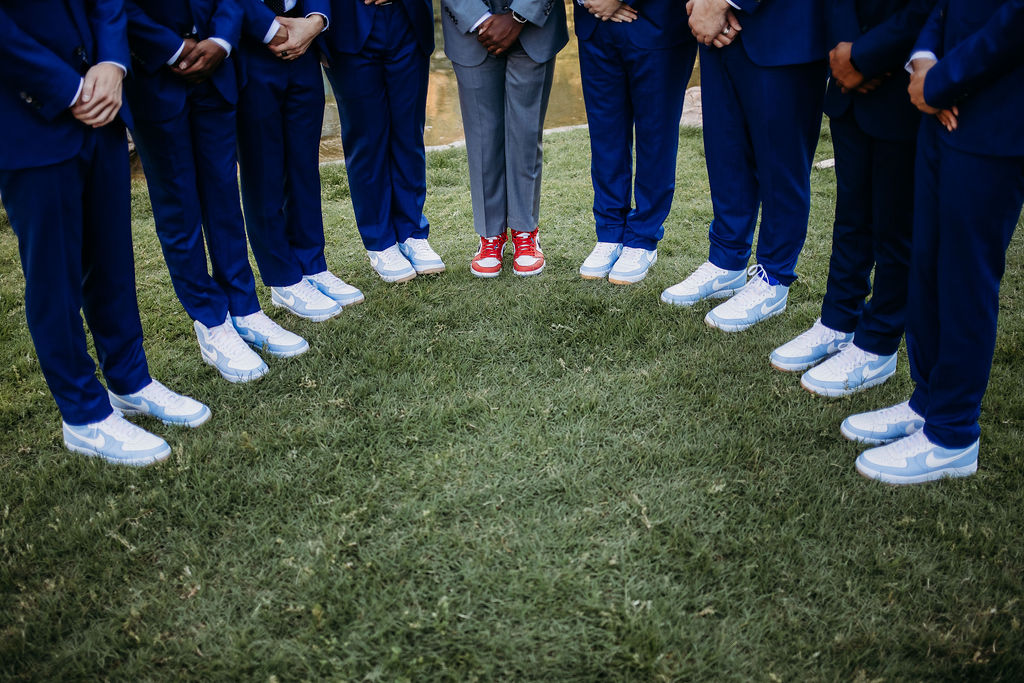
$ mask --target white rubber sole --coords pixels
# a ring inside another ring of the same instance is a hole
[[[781,308],[768,314],[754,322],[744,323],[731,323],[715,321],[709,314],[705,317],[704,321],[707,326],[725,332],[731,333],[744,331],[759,323],[778,315],[785,311],[786,306],[782,306]]]
[[[694,300],[676,300],[668,296],[663,292],[660,298],[662,302],[673,305],[683,307],[691,307],[702,301],[713,299],[726,299],[732,297],[737,291],[741,288],[720,290],[702,298]]]
[[[282,303],[280,303],[272,297],[271,302],[273,306],[284,309],[297,317],[315,322],[322,322],[333,318],[339,315],[343,311],[343,306],[336,312],[325,314],[303,314],[288,306]]]
[[[808,384],[803,377],[801,380],[801,387],[810,393],[819,396],[829,398],[837,398],[852,395],[882,384],[895,374],[895,369],[890,373],[873,378],[853,388],[843,388],[821,387]]]
[[[154,454],[140,457],[136,459],[127,459],[110,457],[98,451],[69,443],[65,440],[64,442],[65,446],[69,451],[89,456],[98,457],[109,463],[137,467],[142,467],[162,461],[168,458],[171,453],[170,446]]]
[[[924,483],[945,478],[955,478],[971,476],[977,472],[977,461],[963,467],[947,468],[917,475],[903,477],[886,473],[879,472],[862,465],[859,458],[854,464],[857,471],[863,477],[892,485],[906,485]]]
[[[136,416],[141,415],[154,417],[164,424],[170,426],[179,426],[191,428],[195,428],[204,424],[212,417],[212,413],[209,409],[198,417],[191,420],[182,420],[178,421],[165,419],[154,416],[148,412],[127,408],[113,407],[125,416]]]

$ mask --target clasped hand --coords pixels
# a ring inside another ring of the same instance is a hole
[[[922,113],[934,115],[947,130],[951,132],[957,128],[959,112],[958,107],[954,105],[951,109],[939,109],[928,104],[925,99],[924,92],[924,86],[927,73],[937,62],[931,59],[916,59],[911,64],[912,72],[908,91],[911,101]]]
[[[269,49],[277,56],[286,61],[291,61],[299,58],[307,51],[324,27],[324,21],[320,15],[312,15],[308,17],[278,17],[277,21],[281,24],[281,28],[269,44]]]
[[[524,25],[514,19],[511,13],[492,15],[482,22],[477,31],[477,40],[493,55],[498,56],[507,51],[518,38]]]
[[[196,83],[206,80],[217,69],[227,56],[225,49],[215,41],[208,39],[197,41],[191,38],[186,38],[181,54],[173,67],[176,73],[189,82]]]
[[[616,23],[630,23],[638,18],[638,14],[634,8],[624,2],[617,0],[585,0],[583,6],[587,9],[589,13],[604,21],[612,21]]]
[[[81,92],[77,101],[70,109],[71,114],[84,124],[97,128],[107,125],[117,116],[122,104],[122,85],[124,73],[118,65],[111,63],[100,63],[90,68],[84,76]]]
[[[731,44],[739,34],[742,27],[731,6],[726,0],[689,0],[686,5],[686,10],[689,17],[689,24],[691,31],[698,42],[710,47],[722,48]]]

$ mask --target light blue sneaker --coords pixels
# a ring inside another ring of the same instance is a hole
[[[964,448],[945,448],[932,443],[922,430],[911,435],[888,444],[865,451],[856,460],[855,465],[858,472],[865,477],[896,485],[917,484],[948,477],[965,477],[974,474],[977,470],[979,447],[980,441],[976,441]]]
[[[691,306],[702,300],[710,298],[728,298],[737,292],[746,282],[746,270],[724,270],[707,261],[683,281],[665,290],[661,296],[661,301],[678,306]]]
[[[402,282],[410,280],[416,277],[417,273],[414,267],[402,253],[398,245],[394,244],[386,249],[378,251],[366,251],[371,265],[384,282]]]
[[[342,312],[343,308],[342,304],[320,291],[318,287],[307,279],[303,277],[298,283],[287,286],[271,286],[271,300],[273,305],[285,308],[297,316],[317,322],[324,321],[336,316]]]
[[[306,280],[323,294],[344,306],[356,305],[364,301],[364,295],[359,289],[345,282],[329,271],[326,270],[316,274],[304,276]]]
[[[76,426],[62,423],[64,444],[71,451],[91,456],[96,456],[115,464],[135,466],[145,466],[165,459],[172,453],[169,445],[161,438],[130,423],[116,411],[100,422]]]
[[[120,395],[108,390],[111,406],[125,415],[149,415],[161,420],[164,424],[197,427],[209,420],[211,412],[207,406],[189,397],[171,391],[161,383],[154,379],[143,388],[132,394]]]
[[[787,304],[789,287],[779,284],[771,284],[768,276],[761,265],[753,265],[747,272],[751,279],[730,299],[711,310],[705,317],[705,323],[709,326],[727,332],[737,332],[745,330],[759,322],[783,312]]]
[[[864,351],[851,342],[842,345],[839,353],[804,373],[801,379],[801,386],[809,392],[826,397],[839,397],[849,395],[883,383],[895,373],[897,364],[897,354],[881,356]]]
[[[650,268],[657,260],[657,248],[649,250],[633,247],[623,247],[622,252],[608,274],[609,283],[621,285],[633,284],[642,280],[646,277]]]
[[[223,324],[213,327],[207,327],[198,321],[193,322],[203,360],[217,369],[224,378],[233,383],[247,382],[261,377],[269,371],[268,365],[241,339],[229,316]]]
[[[402,255],[409,261],[417,274],[431,274],[443,272],[445,268],[443,261],[430,245],[427,239],[421,238],[408,238],[398,245]]]
[[[273,321],[262,311],[258,311],[249,315],[231,318],[232,323],[241,339],[255,348],[264,350],[271,355],[282,358],[294,357],[308,351],[309,346],[305,339],[283,328]]]
[[[601,279],[607,276],[622,253],[623,247],[622,243],[598,242],[579,269],[580,276],[585,279]]]
[[[841,332],[825,326],[819,318],[812,327],[785,344],[775,349],[770,355],[770,363],[772,367],[787,372],[796,372],[805,370],[838,352],[842,344],[852,342],[854,334]]]
[[[891,442],[913,434],[922,429],[924,425],[924,418],[910,407],[909,400],[899,404],[878,410],[852,415],[845,419],[841,425],[840,430],[844,437],[854,442],[870,444],[882,444]]]

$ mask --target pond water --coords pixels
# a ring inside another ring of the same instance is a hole
[[[444,54],[441,22],[440,0],[434,0],[435,30],[436,48],[431,58],[426,110],[425,142],[427,146],[442,145],[463,139],[463,135],[456,80],[450,62]],[[551,128],[586,123],[579,68],[577,43],[573,31],[572,0],[565,0],[569,24],[570,42],[557,56],[554,79],[545,126]],[[338,160],[343,157],[339,133],[340,129],[336,103],[325,78],[328,99],[321,146],[321,161]],[[695,69],[690,85],[698,84],[698,75]]]

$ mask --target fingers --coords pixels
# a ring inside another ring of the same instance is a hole
[[[952,110],[941,110],[936,115],[941,124],[950,132],[956,130],[958,123],[957,115]]]

